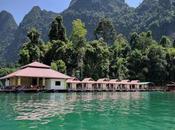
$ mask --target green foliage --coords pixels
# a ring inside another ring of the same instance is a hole
[[[50,41],[54,40],[58,40],[62,41],[67,42],[67,39],[66,30],[63,24],[63,20],[62,16],[57,16],[53,22],[52,22],[50,31],[49,32],[49,37]]]
[[[167,64],[166,57],[166,52],[164,48],[162,46],[158,45],[153,45],[148,49],[147,56],[147,64],[149,72],[148,76],[150,81],[157,83],[163,84],[162,85],[166,83],[166,79],[167,73],[166,68]]]
[[[118,31],[116,32],[122,34],[129,39],[132,32],[141,32],[151,30],[154,38],[159,42],[162,35],[173,37],[175,32],[174,25],[174,21],[175,7],[174,0],[145,0],[136,8],[129,7],[124,0],[96,0],[96,3],[92,0],[75,0],[71,2],[70,7],[60,14],[63,16],[64,20],[65,27],[67,28],[68,35],[71,35],[72,29],[72,21],[76,19],[81,19],[85,23],[87,30],[87,40],[94,40],[94,30],[98,24],[101,19],[107,16],[113,24],[114,29]],[[1,63],[5,62],[4,59],[7,60],[7,63],[16,61],[18,57],[17,53],[19,49],[25,41],[27,35],[27,30],[33,27],[37,28],[41,33],[41,37],[44,41],[48,41],[48,35],[50,23],[53,26],[50,28],[50,32],[51,40],[58,40],[65,41],[66,37],[66,32],[64,28],[62,18],[57,20],[52,21],[58,14],[50,11],[42,10],[38,7],[34,7],[24,18],[18,28],[12,16],[11,16],[6,13],[0,13],[0,56],[3,58],[0,58]],[[108,37],[108,35],[104,35],[104,41]],[[112,41],[116,39],[112,38],[108,41]],[[137,47],[142,47],[143,43]],[[106,28],[105,31],[109,29],[111,28]],[[57,33],[60,31],[61,29],[61,33]],[[97,37],[100,38],[101,36]],[[112,44],[113,42],[109,43]]]
[[[168,63],[167,68],[168,76],[166,80],[171,81],[175,81],[175,48],[168,48],[167,53],[166,60],[167,58],[167,65]]]
[[[85,57],[84,75],[84,77],[91,77],[95,79],[98,79],[104,77],[102,78],[107,77],[108,77],[109,69],[109,53],[110,55],[109,49],[106,43],[102,40],[97,40],[90,42],[87,48],[86,54]]]
[[[167,47],[167,48],[172,46],[172,43],[170,39],[166,36],[162,36],[162,37],[159,44],[163,46],[163,47]]]
[[[103,38],[103,40],[109,44],[109,45],[113,43],[115,39],[116,33],[114,27],[112,23],[109,19],[105,18],[103,18],[99,23],[97,27],[98,28],[96,28],[94,33],[97,40],[101,38]]]
[[[153,37],[151,31],[144,32],[138,33],[132,33],[129,41],[121,34],[116,36],[110,47],[104,40],[104,38],[100,38],[97,40],[88,41],[86,38],[87,32],[85,25],[81,20],[78,19],[73,21],[72,26],[72,31],[70,39],[65,40],[63,37],[63,39],[51,40],[44,45],[39,39],[39,33],[34,29],[27,34],[30,40],[27,44],[26,43],[20,51],[20,60],[22,64],[26,64],[34,60],[38,60],[43,62],[51,66],[54,70],[66,73],[71,76],[75,76],[80,79],[87,77],[91,77],[95,79],[103,78],[107,77],[112,78],[136,80],[147,81],[153,82],[159,85],[163,85],[170,81],[175,81],[175,49],[171,46],[174,44],[167,36],[163,36],[159,44]],[[62,34],[67,31],[63,29],[61,33]],[[52,34],[54,37],[54,30]]]
[[[51,69],[52,69],[57,71],[58,69],[57,64],[54,62],[52,62],[51,65]]]
[[[122,36],[124,35],[119,34],[121,35],[118,35],[116,39],[110,49],[110,51],[112,55],[113,59],[115,59],[119,57],[121,57],[126,58],[129,53],[130,53],[131,49],[131,48],[126,38],[124,37]]]
[[[58,60],[51,63],[51,68],[54,70],[58,71],[62,73],[66,73],[66,67],[65,62],[61,60]]]
[[[24,44],[24,45],[20,51],[20,58],[19,63],[24,64],[22,65],[27,64],[33,61],[41,61],[42,57],[43,59],[42,43],[39,39],[40,34],[38,32],[35,28],[32,28],[31,31],[29,31],[27,35],[30,41],[28,43]]]
[[[148,48],[150,48],[148,47],[154,44],[156,44],[156,41],[152,39],[152,34],[149,30],[148,32],[143,32],[139,34],[136,33],[132,33],[130,41],[131,47],[133,49],[143,50],[143,51],[147,49]]]
[[[0,77],[6,76],[7,75],[15,71],[16,69],[17,68],[8,67],[10,68],[4,67],[2,68],[0,68]]]
[[[71,41],[73,42],[73,46],[74,52],[76,56],[73,58],[75,58],[75,62],[77,67],[76,68],[76,73],[80,72],[80,74],[77,74],[81,77],[77,77],[81,79],[83,78],[83,72],[84,60],[86,49],[86,37],[87,31],[84,24],[81,20],[77,19],[78,20],[74,20],[72,24],[73,28],[72,26],[73,29],[72,30]]]
[[[131,49],[129,44],[127,40],[120,34],[121,35],[118,35],[114,43],[110,48],[110,53],[111,57],[110,62],[110,77],[112,78],[116,78],[117,76],[117,78],[122,80],[123,79],[128,78],[128,70],[126,66],[127,65],[127,61],[126,59],[127,57],[130,53]]]
[[[137,80],[135,79],[139,80],[144,81],[146,80],[146,74],[148,73],[148,69],[145,64],[145,58],[146,58],[144,54],[140,51],[142,50],[138,50],[136,49],[134,50],[133,50],[127,60],[128,61],[127,66],[129,70],[129,77],[133,80]]]
[[[75,43],[80,40],[83,39],[85,39],[87,34],[87,30],[84,23],[81,23],[83,22],[79,19],[75,20],[74,20],[72,24],[73,26],[71,38],[71,40]]]
[[[111,66],[110,70],[111,76],[112,78],[116,78],[116,76],[119,80],[123,80],[128,78],[128,69],[126,65],[127,65],[127,62],[125,58],[118,58],[114,60],[113,59],[113,64],[111,64]]]

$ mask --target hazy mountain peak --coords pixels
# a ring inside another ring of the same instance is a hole
[[[4,53],[6,48],[11,44],[14,39],[14,35],[18,26],[17,25],[13,17],[9,12],[5,11],[1,11],[0,14],[0,59],[1,63],[4,59],[5,58],[2,58],[3,53]]]
[[[110,11],[111,8],[123,7],[121,6],[126,5],[125,0],[72,0],[70,4],[69,8],[74,8],[79,9],[77,8],[86,9],[96,9],[98,10],[106,8],[107,10],[107,7]]]
[[[125,3],[125,0],[71,0],[70,5],[70,6],[74,4],[76,4],[76,2],[82,1],[86,1],[94,3],[98,3],[106,1],[110,2],[113,1],[120,3]]]
[[[9,28],[13,29],[16,29],[17,28],[17,24],[15,20],[14,21],[14,17],[8,12],[4,10],[5,11],[1,11],[0,14],[0,26],[1,24],[0,29],[2,31],[6,31],[6,29],[11,29]]]
[[[33,11],[41,11],[41,8],[39,6],[35,6],[30,10]]]

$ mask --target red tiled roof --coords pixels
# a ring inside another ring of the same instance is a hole
[[[21,67],[21,69],[17,70],[17,71],[6,76],[1,78],[0,79],[5,79],[13,77],[32,77],[47,78],[63,79],[67,79],[72,78],[66,75],[51,69],[50,68],[49,66],[36,62],[34,62],[30,64],[25,66]]]

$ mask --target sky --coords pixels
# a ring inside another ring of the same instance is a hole
[[[22,20],[25,15],[26,14],[31,10],[33,6],[40,6],[41,9],[45,9],[49,11],[58,12],[60,12],[64,10],[68,7],[71,0],[0,0],[0,11],[5,10],[11,13],[14,17],[17,23],[19,24]],[[133,7],[137,7],[141,2],[143,0],[126,0],[126,1],[129,5]]]

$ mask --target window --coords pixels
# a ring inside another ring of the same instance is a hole
[[[61,82],[60,81],[56,81],[55,84],[55,86],[60,86],[61,84]]]

